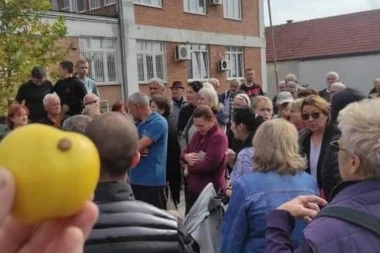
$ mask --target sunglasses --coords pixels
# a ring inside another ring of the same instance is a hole
[[[330,146],[339,151],[340,150],[344,151],[348,153],[349,153],[348,150],[341,147],[340,146],[339,141],[338,140],[330,142]]]
[[[86,102],[85,105],[87,105],[94,104],[98,102],[98,100],[94,100],[92,101]]]
[[[305,119],[305,121],[310,119],[310,117],[313,119],[319,119],[321,113],[319,112],[314,112],[310,114],[302,114],[301,117],[304,121]]]

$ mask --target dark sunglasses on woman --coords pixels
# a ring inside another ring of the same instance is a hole
[[[310,116],[314,119],[318,119],[319,118],[321,113],[319,112],[314,112],[310,114],[302,114],[301,117],[303,120],[309,120]]]

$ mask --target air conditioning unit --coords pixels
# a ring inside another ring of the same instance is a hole
[[[209,0],[209,4],[212,5],[222,5],[222,1],[224,0]]]
[[[107,100],[100,100],[100,109],[103,113],[108,112],[109,112],[109,107],[110,109],[109,105],[109,101]]]
[[[218,63],[218,67],[217,65],[218,71],[224,71],[229,70],[229,61],[224,59],[225,60],[219,60]]]
[[[191,60],[191,53],[190,46],[188,45],[177,45],[175,51],[175,61]]]

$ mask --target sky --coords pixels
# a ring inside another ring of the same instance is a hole
[[[340,15],[350,13],[376,9],[380,9],[380,0],[270,0],[272,16],[272,21],[273,25],[285,24],[287,20],[293,20],[293,22],[325,17]],[[269,27],[269,17],[267,5],[268,0],[264,0],[265,4],[265,25]]]

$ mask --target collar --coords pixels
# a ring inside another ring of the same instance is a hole
[[[337,202],[343,199],[350,198],[351,198],[356,195],[366,192],[372,191],[380,188],[380,181],[378,180],[354,180],[350,181],[343,181],[333,188],[333,189],[330,196],[331,202]]]
[[[113,181],[111,182],[102,182],[98,183],[98,184],[95,191],[94,202],[104,202],[123,201],[127,201],[134,200],[134,197],[130,185],[127,183]]]

